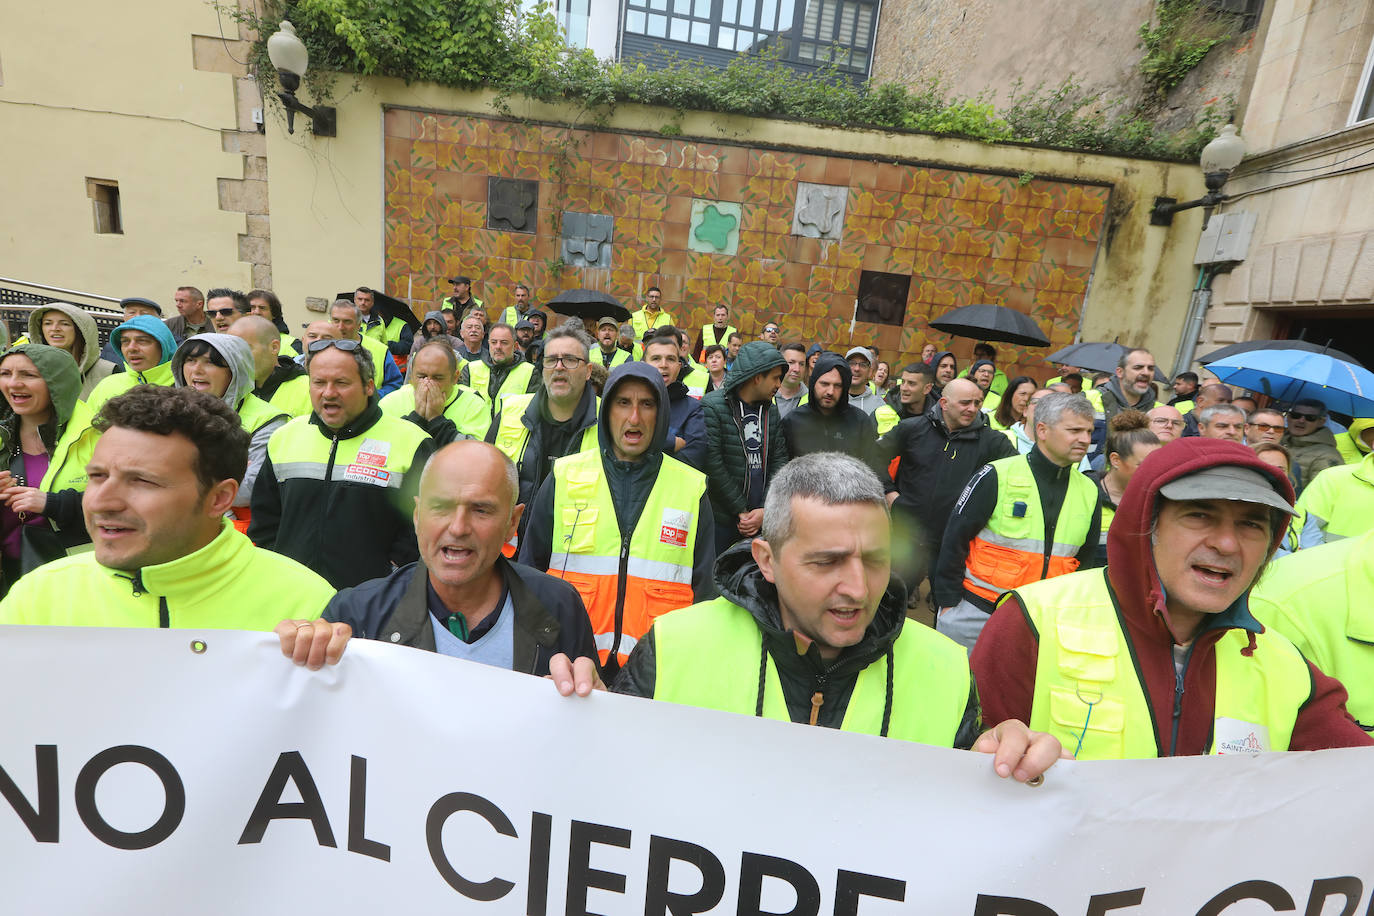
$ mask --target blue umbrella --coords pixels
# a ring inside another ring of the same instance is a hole
[[[1323,403],[1329,410],[1349,416],[1374,416],[1374,373],[1328,354],[1286,349],[1273,349],[1236,354],[1211,363],[1206,367],[1222,382],[1266,394],[1281,402],[1290,403],[1302,399],[1314,399]]]

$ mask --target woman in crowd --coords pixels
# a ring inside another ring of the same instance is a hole
[[[706,348],[704,352],[703,363],[707,369],[710,376],[710,382],[705,391],[715,390],[722,387],[726,373],[726,353],[724,348],[719,345],[713,345]]]
[[[1037,388],[1035,380],[1025,375],[1016,377],[1010,381],[1000,401],[992,411],[985,410],[989,415],[989,423],[992,428],[1002,431],[1015,443],[1016,437],[1012,427],[1024,420],[1026,409],[1032,394]]]
[[[1099,551],[1094,565],[1101,566],[1106,564],[1107,533],[1130,479],[1145,458],[1162,445],[1150,428],[1148,416],[1140,411],[1127,409],[1120,412],[1109,421],[1105,449],[1106,465],[1101,473],[1097,475],[1101,510],[1101,527]]]
[[[28,325],[28,341],[66,350],[77,364],[82,381],[78,397],[83,401],[98,383],[114,371],[115,364],[100,357],[100,345],[95,321],[83,308],[67,303],[55,302],[35,308],[30,314]]]
[[[191,387],[219,398],[236,411],[250,438],[247,469],[233,504],[236,523],[246,530],[253,487],[266,455],[268,440],[289,418],[285,412],[253,395],[254,381],[254,360],[248,344],[238,337],[226,334],[211,333],[191,336],[176,349],[170,364],[176,387]]]
[[[889,388],[890,372],[890,364],[884,360],[880,360],[877,364],[872,379],[876,391],[880,394],[886,394]]]
[[[81,494],[86,484],[86,466],[98,434],[90,428],[88,410],[77,400],[82,380],[76,362],[68,351],[41,344],[21,344],[0,356],[0,430],[3,434],[3,467],[0,471],[0,566],[0,592],[5,592],[25,569],[21,559],[27,555],[29,567],[65,554],[68,548],[88,541],[81,509]]]

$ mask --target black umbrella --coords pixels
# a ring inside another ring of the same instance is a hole
[[[399,318],[413,331],[419,331],[422,323],[406,303],[373,289],[374,305],[373,310],[382,320],[384,325],[393,318]],[[350,301],[354,301],[354,291],[339,293],[336,298],[346,299]]]
[[[1270,339],[1241,342],[1223,347],[1199,358],[1198,362],[1204,365],[1239,354],[1257,351],[1280,349],[1324,353],[1336,359],[1362,366],[1361,361],[1340,350],[1301,340],[1276,340]]]
[[[613,317],[620,321],[629,321],[630,311],[610,294],[594,290],[578,288],[563,291],[551,299],[546,304],[561,315],[586,319],[596,320],[602,317]]]
[[[1011,308],[989,304],[975,304],[956,309],[930,322],[931,327],[953,335],[986,341],[1000,342],[1029,347],[1046,347],[1050,342],[1030,316]]]
[[[1121,357],[1131,349],[1116,342],[1085,342],[1066,346],[1045,358],[1049,363],[1072,366],[1091,371],[1112,373],[1119,366]],[[1166,383],[1170,380],[1156,367],[1155,380]]]

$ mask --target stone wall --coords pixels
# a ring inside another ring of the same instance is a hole
[[[886,359],[911,362],[929,338],[945,349],[951,339],[930,329],[928,321],[957,306],[979,303],[1006,305],[1031,315],[1057,348],[1072,343],[1105,219],[1109,188],[1098,185],[1015,177],[894,162],[867,162],[839,156],[598,131],[575,131],[487,118],[394,109],[386,111],[387,293],[410,300],[417,313],[436,308],[454,274],[473,276],[474,294],[496,309],[510,304],[513,284],[527,283],[540,303],[569,288],[604,290],[634,309],[650,285],[662,288],[666,309],[693,332],[711,321],[711,309],[720,302],[731,306],[734,322],[749,340],[770,320],[781,324],[784,340],[877,346]],[[1009,374],[1040,369],[1043,352],[1007,346],[998,355]],[[953,342],[966,357],[973,341]],[[884,285],[868,297],[867,282]]]

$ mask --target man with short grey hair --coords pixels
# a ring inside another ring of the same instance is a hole
[[[1100,510],[1096,484],[1077,469],[1090,444],[1094,421],[1094,408],[1084,395],[1054,392],[1041,397],[1034,410],[1035,446],[1027,454],[993,461],[973,476],[954,505],[933,580],[933,595],[941,612],[935,626],[971,651],[1000,594],[1027,584],[1071,572],[1092,559],[1099,542]]]
[[[1246,419],[1245,411],[1230,404],[1216,404],[1201,410],[1198,415],[1199,435],[1204,438],[1223,439],[1243,443]]]
[[[716,563],[716,583],[723,597],[662,615],[637,645],[613,687],[616,692],[754,716],[996,754],[995,771],[1022,781],[1040,775],[1060,754],[1060,746],[1016,722],[1006,722],[981,737],[977,695],[963,649],[923,625],[905,625],[906,588],[891,573],[891,534],[883,487],[874,473],[854,458],[836,453],[813,453],[792,461],[775,476],[765,500],[761,536],[731,548]],[[588,693],[591,686],[565,658],[549,666],[561,693]]]

